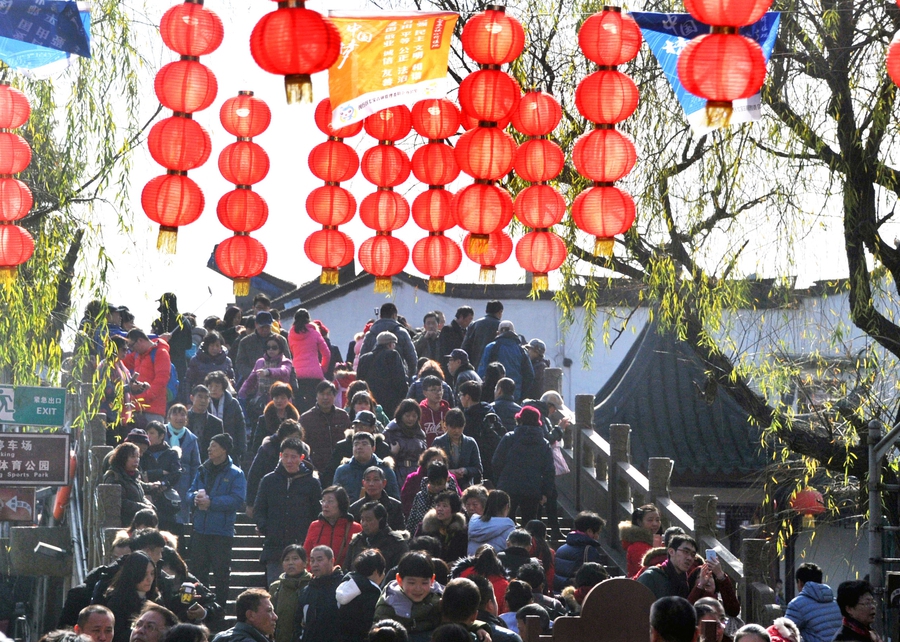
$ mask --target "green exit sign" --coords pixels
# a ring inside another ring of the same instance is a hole
[[[64,426],[66,390],[61,388],[16,386],[0,385],[0,424],[59,427]]]

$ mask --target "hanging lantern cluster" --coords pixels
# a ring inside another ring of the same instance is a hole
[[[501,70],[501,65],[509,63],[520,55],[524,47],[524,30],[519,22],[506,14],[504,6],[490,5],[486,10],[471,17],[463,29],[461,38],[463,49],[481,67],[461,81],[458,95],[465,122],[478,123],[459,138],[455,150],[456,160],[461,170],[475,179],[474,184],[466,186],[457,193],[452,202],[453,214],[459,226],[468,232],[465,249],[467,256],[487,267],[480,257],[501,256],[489,248],[493,233],[503,230],[513,218],[513,202],[508,192],[496,183],[513,169],[516,152],[516,141],[504,130],[519,102],[521,93],[518,83],[508,74]],[[493,270],[482,270],[485,278],[494,274]]]
[[[425,145],[417,148],[412,157],[412,172],[417,179],[428,186],[427,190],[417,196],[412,205],[412,215],[416,224],[430,235],[416,242],[412,251],[412,260],[417,270],[429,276],[428,293],[444,293],[446,289],[444,278],[458,269],[462,260],[462,253],[457,243],[443,234],[456,225],[451,208],[453,196],[445,187],[459,176],[460,171],[453,148],[445,141],[459,130],[460,122],[459,108],[447,99],[423,99],[414,105],[411,113],[413,126],[417,133],[428,141]]]
[[[595,236],[594,256],[613,256],[614,238],[630,229],[635,219],[635,204],[630,194],[613,185],[632,170],[636,160],[636,151],[631,139],[616,129],[615,125],[629,117],[636,109],[639,97],[636,84],[616,67],[637,56],[642,40],[639,27],[631,16],[622,13],[620,7],[603,7],[601,11],[589,17],[578,33],[579,45],[586,57],[600,68],[585,78],[576,88],[576,107],[585,118],[594,123],[594,127],[579,138],[573,148],[573,163],[579,173],[592,181],[592,186],[577,195],[572,206],[572,220],[579,229]]]
[[[332,110],[330,101],[327,97],[317,105],[315,112],[315,122],[320,131],[328,136],[328,140],[314,147],[308,157],[309,168],[314,175],[326,184],[316,188],[307,196],[306,209],[311,219],[324,227],[308,236],[304,244],[304,250],[310,261],[322,267],[320,284],[338,285],[339,268],[353,261],[355,246],[348,235],[338,230],[338,226],[348,223],[356,212],[357,203],[351,192],[339,185],[355,176],[359,166],[359,159],[355,150],[344,142],[344,138],[353,137],[362,131],[363,123],[359,122],[337,129],[332,128]]]
[[[160,34],[167,47],[180,55],[180,59],[165,66],[157,73],[154,84],[157,96],[163,106],[172,110],[173,115],[154,124],[148,136],[148,147],[155,161],[167,169],[166,174],[152,179],[143,188],[141,199],[142,206],[149,219],[160,225],[157,248],[166,253],[175,253],[178,228],[193,222],[201,215],[205,202],[200,188],[186,173],[204,164],[212,153],[209,134],[192,118],[192,114],[210,106],[216,97],[218,86],[214,74],[197,59],[214,52],[222,42],[224,31],[221,19],[214,13],[203,7],[203,0],[187,0],[183,4],[173,6],[163,15],[160,25]]]
[[[281,0],[276,10],[262,17],[251,32],[250,45],[251,53],[258,66],[269,73],[284,76],[287,103],[313,103],[311,74],[326,70],[337,60],[341,46],[340,34],[331,21],[317,12],[305,8],[305,0]]]
[[[11,131],[24,125],[30,116],[30,105],[26,95],[5,82],[0,84],[0,283],[8,285],[15,281],[18,271],[18,266],[30,259],[35,249],[34,240],[28,231],[14,223],[27,215],[33,204],[33,195],[26,183],[12,176],[25,170],[31,159],[31,148],[23,137]]]
[[[697,20],[712,27],[711,33],[692,39],[679,55],[677,68],[680,81],[686,90],[692,94],[707,100],[706,110],[707,124],[711,126],[727,126],[730,120],[733,101],[750,97],[759,92],[765,79],[766,67],[764,55],[758,43],[738,33],[740,27],[752,25],[761,19],[771,4],[771,0],[755,0],[751,2],[734,3],[727,0],[685,0],[685,8]]]
[[[522,224],[531,229],[516,245],[516,257],[521,267],[532,274],[532,292],[549,289],[548,273],[559,268],[566,258],[565,243],[549,229],[563,220],[566,210],[565,201],[557,189],[548,183],[559,175],[564,165],[564,155],[558,144],[547,137],[556,128],[562,118],[562,110],[557,100],[546,92],[532,90],[525,93],[512,116],[513,127],[530,138],[517,148],[514,166],[519,177],[532,184],[519,193],[514,203],[515,216]]]
[[[375,292],[390,293],[392,289],[392,277],[404,269],[409,259],[409,249],[401,240],[392,236],[392,232],[401,228],[409,219],[410,207],[405,197],[393,190],[408,179],[411,169],[409,156],[394,144],[408,135],[412,128],[411,112],[406,106],[400,105],[381,110],[367,117],[364,122],[365,132],[378,140],[378,144],[364,152],[360,165],[362,173],[366,179],[378,188],[375,192],[366,196],[360,204],[360,218],[365,225],[376,232],[376,236],[363,242],[359,251],[359,261],[365,271],[375,276]]]
[[[233,293],[237,296],[248,296],[250,288],[250,279],[260,274],[263,270],[267,261],[267,253],[262,243],[248,235],[264,226],[268,216],[268,206],[264,199],[252,190],[252,186],[265,178],[270,166],[268,155],[252,138],[261,134],[268,128],[271,120],[271,112],[267,104],[254,96],[252,91],[240,91],[238,96],[225,101],[220,110],[220,121],[227,132],[237,137],[237,141],[226,146],[219,155],[218,166],[224,178],[235,185],[235,189],[222,196],[217,205],[217,216],[222,225],[234,232],[233,236],[219,244],[215,252],[216,263],[221,272],[233,280]]]

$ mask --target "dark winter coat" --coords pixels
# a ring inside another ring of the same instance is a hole
[[[246,502],[251,507],[255,502],[260,482],[264,476],[275,470],[280,460],[280,444],[274,441],[275,436],[269,436],[264,439],[253,460],[247,475],[247,495]],[[309,446],[302,442],[304,449],[304,454],[309,460]]]
[[[469,362],[459,367],[453,376],[453,389],[458,398],[460,386],[467,381],[475,381],[480,385],[483,383],[481,378],[475,369]]]
[[[466,335],[461,348],[468,354],[470,363],[478,370],[480,362],[485,346],[496,338],[501,319],[492,315],[487,315],[471,323],[466,330]]]
[[[345,438],[337,442],[332,450],[331,459],[324,471],[320,471],[320,477],[325,485],[331,485],[335,472],[339,466],[352,458],[352,439],[354,431],[351,429],[344,432]],[[392,457],[390,448],[385,441],[383,434],[376,434],[372,434],[375,439],[375,454],[383,460],[387,457]]]
[[[405,521],[401,502],[388,494],[384,489],[378,501],[386,508],[388,525],[392,530],[403,530],[405,525]],[[368,496],[364,496],[351,504],[349,511],[356,521],[360,521],[362,506],[372,500]]]
[[[178,452],[172,448],[164,441],[159,447],[150,446],[141,458],[140,468],[146,474],[148,482],[163,482],[166,488],[175,488],[178,484],[182,474],[182,467]]]
[[[555,567],[554,590],[558,591],[570,584],[579,568],[586,562],[601,562],[600,543],[582,532],[573,530],[569,532],[566,538],[566,543],[556,550]]]
[[[333,642],[340,639],[340,620],[339,609],[335,594],[337,588],[343,580],[343,573],[339,566],[330,575],[312,579],[300,592],[298,599],[298,606],[295,618],[295,637],[299,631],[299,642]]]
[[[214,357],[202,350],[198,350],[188,363],[186,375],[181,381],[182,398],[187,399],[195,385],[203,384],[206,376],[214,371],[222,371],[229,380],[234,380],[234,370],[230,357],[223,351]]]
[[[409,542],[409,533],[404,530],[381,529],[374,535],[370,537],[361,532],[353,536],[348,551],[347,558],[350,564],[364,550],[371,548],[377,548],[382,554],[385,559],[387,569],[393,568],[408,550]]]
[[[347,429],[351,427],[351,421],[347,412],[340,408],[334,406],[331,411],[326,413],[316,404],[300,416],[300,422],[304,429],[306,436],[305,442],[310,446],[312,462],[318,471],[325,470],[331,458],[334,447],[344,436]],[[331,479],[322,479],[323,484],[329,485]]]
[[[509,547],[497,554],[498,558],[506,570],[509,577],[512,578],[516,577],[519,569],[523,564],[540,561],[530,555],[529,551],[521,547]]]
[[[503,395],[496,398],[491,405],[491,410],[498,415],[505,429],[509,432],[515,431],[516,423],[515,415],[521,410],[522,406],[515,401],[511,395]]]
[[[365,576],[353,571],[345,576],[342,583],[337,587],[335,596],[339,607],[340,641],[345,642],[363,642],[366,638],[374,620],[375,608],[381,593],[381,589]]]
[[[410,428],[400,425],[396,420],[392,420],[388,425],[384,433],[385,439],[389,446],[400,444],[400,449],[394,456],[395,471],[397,476],[404,479],[418,467],[418,458],[427,447],[427,439],[425,433],[418,424]]]
[[[457,458],[453,458],[450,438],[449,434],[444,434],[434,440],[432,445],[443,449],[448,455],[450,469],[464,468],[466,472],[462,477],[457,476],[457,481],[461,489],[465,489],[470,485],[480,483],[483,469],[480,451],[476,441],[470,436],[463,434]]]
[[[523,389],[523,399],[539,399],[545,391],[544,378],[546,368],[550,367],[550,361],[542,357],[531,361],[532,368],[534,372],[534,377],[531,386]]]
[[[266,437],[270,437],[276,433],[281,423],[287,419],[292,419],[299,422],[300,415],[296,408],[290,402],[285,408],[285,416],[279,419],[277,409],[272,401],[267,403],[262,414],[257,419],[257,423],[252,435],[251,452],[257,453],[263,442]]]
[[[321,487],[318,480],[313,476],[313,467],[304,460],[300,466],[300,472],[293,476],[289,475],[282,465],[278,464],[274,471],[264,476],[259,486],[259,491],[255,499],[253,517],[259,531],[266,538],[260,561],[264,563],[279,560],[285,547],[290,544],[303,544],[310,525],[318,515],[320,506]]]
[[[439,360],[445,372],[448,372],[446,356],[451,354],[452,350],[461,348],[466,334],[466,329],[461,327],[454,317],[449,324],[445,324],[440,333],[441,359]]]
[[[375,398],[388,414],[393,414],[400,402],[404,399],[409,386],[409,382],[400,353],[386,345],[379,345],[372,351],[361,356],[357,370],[357,379],[366,382]]]
[[[446,529],[441,522],[437,519],[435,509],[431,509],[426,514],[415,536],[427,535],[437,538],[441,544],[441,552],[439,557],[449,564],[453,564],[457,560],[466,556],[468,535],[465,517],[462,513],[455,513]]]
[[[512,495],[532,498],[551,497],[555,482],[555,470],[550,446],[544,438],[542,428],[537,426],[519,425],[513,433],[508,433],[501,439],[492,459],[493,468],[497,487]]]
[[[212,437],[225,431],[222,421],[208,412],[203,414],[193,412],[189,410],[188,415],[188,423],[187,428],[197,437],[199,454],[201,461],[205,461],[208,456],[208,449]]]
[[[226,390],[222,398],[217,401],[211,398],[208,412],[221,419],[225,432],[232,437],[234,446],[230,454],[239,462],[247,450],[247,444],[246,425],[242,409],[239,402]]]
[[[530,359],[520,344],[518,336],[512,333],[504,332],[493,341],[485,346],[478,368],[478,373],[484,380],[487,366],[495,361],[503,364],[506,370],[506,377],[513,379],[516,384],[514,396],[518,401],[522,399],[524,390],[530,389],[534,376],[533,370]]]
[[[244,622],[236,622],[234,627],[220,633],[213,638],[213,642],[270,642],[268,638],[260,631],[248,623]]]
[[[112,465],[103,476],[102,483],[119,485],[122,489],[120,517],[123,526],[129,526],[135,513],[140,510],[148,508],[154,509],[153,505],[145,495],[143,482],[135,475],[130,475],[117,465]]]
[[[362,360],[362,356],[375,350],[377,337],[381,332],[388,331],[397,336],[397,350],[402,358],[405,374],[411,375],[416,373],[417,357],[414,345],[406,328],[394,319],[387,318],[375,321],[365,336],[360,352],[360,366]],[[383,405],[382,400],[376,396],[377,400]]]
[[[504,433],[498,416],[495,422],[500,425],[493,428],[494,422],[487,418],[489,414],[495,416],[489,403],[479,402],[464,410],[465,418],[465,433],[476,441],[478,446],[483,468],[482,474],[483,478],[492,480],[496,484],[496,474],[493,468],[493,457],[500,440]]]
[[[361,464],[353,457],[346,463],[339,466],[335,473],[332,483],[336,485],[341,485],[347,492],[352,502],[361,496],[362,490],[362,482],[365,470],[372,466],[376,466],[382,470],[387,482],[386,490],[388,494],[399,501],[400,491],[395,474],[389,463],[384,461],[374,454],[368,462]]]
[[[271,601],[279,618],[276,624],[275,637],[275,642],[295,642],[294,625],[297,610],[299,593],[313,577],[305,568],[299,576],[288,576],[284,573],[270,586],[269,591],[272,596]]]

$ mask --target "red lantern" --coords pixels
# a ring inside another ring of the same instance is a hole
[[[442,188],[427,189],[416,197],[412,205],[412,216],[417,226],[429,232],[445,232],[456,225],[452,212],[452,204],[453,194]]]
[[[221,19],[213,12],[205,8],[200,3],[186,2],[174,6],[165,12],[160,23],[160,34],[167,47],[183,56],[190,56],[197,57],[210,54],[220,46],[224,33],[224,29]]]
[[[11,175],[20,173],[29,165],[32,154],[31,149],[25,139],[16,134],[8,132],[0,132],[0,175]]]
[[[562,110],[558,101],[549,93],[531,90],[526,92],[511,115],[513,126],[521,133],[527,136],[542,136],[549,135],[558,125],[562,116]]]
[[[524,30],[519,22],[505,13],[505,7],[494,5],[490,9],[472,16],[466,23],[462,31],[461,40],[464,50],[475,62],[485,65],[501,65],[511,62],[521,54],[525,43]]]
[[[888,48],[886,59],[886,66],[888,74],[891,79],[895,84],[900,85],[900,31],[894,37]]]
[[[494,282],[496,278],[496,266],[508,260],[512,253],[513,247],[512,239],[503,231],[498,231],[489,235],[488,239],[484,242],[484,246],[479,253],[474,253],[469,250],[470,246],[480,244],[480,241],[475,241],[472,235],[466,235],[463,244],[464,251],[469,259],[482,266],[478,277],[481,282]]]
[[[334,140],[329,140],[314,147],[309,154],[309,167],[314,176],[326,182],[340,183],[350,180],[356,173],[359,167],[359,159],[355,151],[348,145],[342,142]]]
[[[402,241],[388,234],[380,234],[364,241],[359,250],[359,261],[365,271],[376,276],[374,292],[387,293],[392,292],[392,277],[404,269],[409,259],[409,249]]]
[[[30,103],[24,93],[19,90],[12,87],[8,84],[0,83],[0,129],[14,129],[20,127],[27,121],[30,116]]]
[[[9,285],[16,279],[18,266],[30,259],[34,251],[34,240],[28,231],[16,225],[0,225],[0,284]]]
[[[575,97],[576,106],[579,112],[591,122],[603,124],[614,124],[622,121],[632,115],[638,105],[639,95],[637,87],[630,77],[616,70],[601,70],[586,77],[577,87]]]
[[[163,66],[155,77],[154,86],[157,97],[166,108],[176,112],[191,113],[205,109],[211,105],[216,96],[218,88],[216,77],[206,66],[196,60],[179,60]]]
[[[0,178],[0,222],[12,222],[24,218],[30,210],[33,205],[33,196],[29,187],[23,182],[14,178]]]
[[[252,185],[264,179],[268,172],[270,167],[269,157],[262,147],[253,141],[237,141],[226,146],[219,155],[218,166],[221,173],[226,180],[237,185]]]
[[[479,121],[496,122],[503,120],[509,120],[519,101],[521,93],[519,85],[512,77],[498,69],[482,69],[472,73],[465,77],[460,85],[458,95],[462,109],[468,116]]]
[[[555,187],[545,184],[540,184],[527,187],[518,194],[514,203],[514,212],[519,221],[527,227],[538,229],[546,229],[562,221],[566,211],[566,205],[562,196]]]
[[[611,129],[594,129],[578,138],[573,149],[572,160],[578,171],[584,176],[595,182],[611,183],[620,179],[630,172],[636,161],[636,152],[633,144],[629,138],[617,130]]]
[[[257,193],[249,189],[235,189],[223,195],[217,205],[217,216],[222,225],[231,231],[247,233],[257,230],[265,224],[268,216],[268,207],[264,199]]]
[[[167,174],[152,179],[145,185],[141,197],[142,207],[150,220],[160,225],[157,247],[169,253],[174,252],[177,235],[177,228],[191,223],[197,220],[203,211],[205,201],[202,191],[196,183],[185,175],[175,174]]]
[[[516,247],[516,257],[521,267],[532,274],[532,292],[543,291],[549,289],[548,273],[559,268],[566,259],[566,249],[563,240],[557,235],[551,232],[542,230],[530,232],[520,239]]]
[[[234,294],[238,296],[245,296],[249,293],[250,279],[260,274],[263,270],[267,261],[267,253],[264,247],[257,239],[241,234],[237,234],[219,244],[215,251],[215,258],[216,264],[222,273],[234,281]]]
[[[515,158],[516,148],[516,142],[510,135],[495,127],[478,127],[468,131],[459,138],[455,150],[456,160],[461,170],[476,179],[489,180],[498,180],[510,172]]]
[[[392,145],[378,145],[367,150],[363,155],[360,165],[363,176],[370,182],[379,187],[395,187],[405,182],[410,174],[410,162],[405,152]]]
[[[612,256],[614,241],[613,237],[627,231],[633,225],[635,218],[635,203],[629,194],[615,187],[597,186],[581,192],[575,199],[572,206],[572,219],[578,228],[596,237],[594,251],[595,256]]]
[[[548,139],[536,138],[523,142],[516,151],[514,165],[516,173],[524,180],[531,182],[545,182],[557,177],[564,167],[565,158],[561,148],[554,142]]]
[[[355,248],[353,242],[347,234],[334,229],[322,229],[314,232],[308,236],[304,244],[304,250],[309,260],[323,268],[319,283],[334,285],[338,284],[338,272],[339,268],[351,262],[355,252]]]
[[[148,137],[148,146],[151,154],[155,161],[167,169],[178,171],[187,171],[203,165],[211,154],[211,142],[209,136],[201,126],[190,118],[178,117],[173,116],[159,121],[152,127]]]
[[[428,293],[444,293],[446,288],[444,277],[454,272],[459,268],[462,258],[462,253],[458,245],[452,240],[441,234],[434,234],[415,242],[412,253],[412,260],[417,270],[429,276]]]
[[[342,127],[338,129],[334,129],[332,125],[333,112],[329,98],[326,98],[318,103],[314,113],[314,119],[319,130],[327,136],[342,139],[355,136],[361,132],[363,128],[363,122],[361,121]]]
[[[416,149],[411,160],[412,171],[416,179],[427,185],[445,185],[454,181],[459,175],[460,169],[456,159],[454,149],[447,145],[440,143],[429,143]]]
[[[380,141],[387,141],[396,142],[407,136],[410,132],[412,127],[412,117],[409,108],[403,105],[383,109],[365,118],[364,127],[367,134]]]
[[[824,513],[826,509],[824,504],[824,500],[822,494],[816,490],[811,488],[806,488],[796,493],[790,502],[790,507],[803,517],[803,528],[813,528],[815,525],[815,516]]]
[[[457,106],[445,98],[438,99],[426,99],[418,101],[413,107],[411,114],[412,124],[418,134],[429,140],[438,140],[447,139],[458,131],[460,123],[460,112]]]
[[[220,110],[220,121],[227,132],[239,138],[251,138],[259,135],[267,129],[271,121],[271,111],[267,104],[254,96],[252,91],[239,91],[238,96],[230,98],[224,102]]]
[[[612,67],[623,64],[634,58],[639,51],[642,39],[639,27],[632,17],[622,13],[619,7],[604,6],[599,12],[592,15],[582,25],[578,34],[578,42],[586,58],[603,67]]]
[[[365,197],[360,205],[360,219],[369,228],[379,232],[390,232],[401,228],[409,220],[410,208],[406,199],[401,195],[391,190],[379,190]]]
[[[311,219],[322,226],[333,227],[349,223],[356,211],[356,201],[352,194],[344,188],[334,185],[324,185],[312,190],[306,200],[306,210]]]
[[[312,86],[310,75],[327,69],[336,61],[340,52],[341,40],[339,32],[329,20],[318,13],[304,8],[303,0],[287,0],[279,3],[278,9],[262,17],[252,31],[250,41],[251,54],[258,65],[264,70],[272,74],[285,76],[285,89],[288,103],[312,102]]]
[[[461,115],[461,125],[467,131],[479,126],[479,121],[462,112]],[[507,128],[510,123],[510,117],[497,122],[497,129],[503,130]]]
[[[737,27],[750,25],[759,21],[771,5],[772,0],[685,0],[685,9],[695,18],[702,23],[713,26],[732,26]]]
[[[486,250],[489,235],[506,227],[511,220],[514,212],[512,199],[507,191],[493,184],[476,183],[465,187],[456,194],[452,202],[453,215],[459,226],[471,233],[471,238],[467,241],[466,250],[467,255],[478,255]]]

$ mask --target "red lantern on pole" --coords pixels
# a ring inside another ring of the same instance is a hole
[[[549,286],[549,272],[558,269],[565,260],[567,254],[564,242],[559,236],[547,230],[537,230],[528,233],[520,239],[516,246],[516,256],[519,263],[524,269],[532,274],[532,291],[536,292],[547,290]]]
[[[24,218],[33,206],[33,196],[29,187],[23,181],[13,178],[0,178],[0,223],[8,223]]]
[[[636,56],[642,42],[640,28],[631,16],[623,13],[620,7],[604,6],[601,10],[588,18],[582,25],[578,34],[579,46],[587,59],[602,67],[613,67],[623,64]]]
[[[514,166],[516,172],[523,180],[535,183],[549,181],[557,177],[564,167],[565,157],[559,145],[546,138],[533,138],[521,144],[516,151]]]
[[[0,284],[9,285],[16,280],[18,270],[18,266],[30,259],[34,252],[34,242],[32,236],[27,230],[15,225],[4,224],[0,226]]]
[[[8,130],[18,128],[25,124],[30,116],[30,103],[24,93],[6,83],[0,83],[0,129]]]
[[[547,229],[563,220],[566,210],[565,201],[559,191],[553,186],[546,184],[538,184],[527,187],[518,194],[514,203],[514,211],[516,216],[523,225],[536,229]]]
[[[477,121],[499,122],[503,120],[509,120],[520,99],[521,90],[517,82],[507,74],[497,69],[482,69],[474,72],[465,77],[459,87],[459,98],[462,111]]]
[[[513,126],[522,134],[533,137],[549,135],[558,125],[562,116],[562,110],[558,101],[551,94],[541,91],[531,90],[526,92],[511,115]]]
[[[336,185],[324,185],[312,190],[306,200],[306,208],[309,215],[315,222],[325,227],[335,227],[348,223],[352,218],[356,210],[356,201],[352,194],[346,189]]]
[[[746,0],[739,2],[735,2],[719,0],[685,0],[685,8],[693,17],[707,25],[724,27],[731,26],[738,27],[751,25],[759,21],[772,4],[772,0]]]
[[[428,293],[444,293],[446,288],[444,277],[452,273],[458,269],[462,260],[462,253],[458,245],[451,239],[440,233],[432,233],[428,237],[418,240],[412,250],[412,260],[417,270],[429,276]]]
[[[900,85],[900,31],[894,37],[888,48],[886,56],[886,68],[889,76],[895,84]]]
[[[359,261],[365,271],[375,276],[375,293],[392,293],[392,277],[404,269],[409,259],[409,250],[403,242],[387,233],[380,232],[375,237],[367,239],[359,248]]]
[[[369,116],[364,119],[364,127],[367,134],[380,141],[391,142],[396,142],[407,136],[412,128],[412,117],[409,109],[404,104],[383,109]]]
[[[502,178],[511,171],[516,153],[516,142],[510,135],[496,127],[477,127],[461,135],[455,147],[455,155],[458,166],[462,171],[476,179],[495,181]]]
[[[579,112],[592,122],[602,124],[616,124],[630,117],[638,106],[639,96],[637,87],[632,79],[626,75],[616,70],[601,70],[586,77],[577,87],[575,96],[576,106]]]
[[[160,35],[166,46],[182,56],[197,57],[213,53],[221,44],[224,34],[224,28],[221,19],[213,12],[205,8],[202,2],[186,2],[174,6],[165,12],[160,23]]]
[[[431,141],[443,140],[449,138],[458,131],[460,123],[460,112],[456,105],[444,98],[438,99],[426,99],[418,101],[414,106],[411,112],[412,124],[418,134]]]
[[[196,221],[202,213],[205,203],[205,199],[201,189],[194,181],[184,174],[176,172],[172,172],[151,179],[142,190],[141,201],[142,207],[150,220],[160,225],[160,238],[176,237],[178,228]]]
[[[476,255],[486,250],[490,235],[505,228],[511,220],[514,212],[512,199],[507,191],[496,185],[477,182],[462,189],[456,194],[452,202],[453,215],[460,227],[470,232],[467,236],[465,248],[467,256]]]
[[[594,256],[613,256],[614,237],[627,231],[633,225],[635,218],[635,203],[627,192],[613,186],[594,186],[580,193],[575,199],[572,206],[572,220],[579,229],[595,236]]]
[[[452,213],[452,206],[453,194],[442,187],[432,187],[417,196],[412,205],[411,212],[416,225],[430,233],[444,232],[452,228],[456,224]]]
[[[211,105],[216,96],[218,87],[215,75],[204,65],[195,60],[179,60],[166,65],[157,73],[154,83],[155,92],[163,106],[175,112],[191,113],[205,109]]]
[[[384,145],[380,144],[364,152],[360,166],[363,176],[370,182],[381,187],[397,187],[406,181],[410,174],[410,161],[405,152],[392,145]]]
[[[463,243],[467,257],[474,262],[482,266],[479,275],[479,281],[486,283],[493,283],[496,279],[496,266],[505,262],[511,256],[513,249],[513,241],[503,230],[490,234],[484,242],[484,247],[477,253],[470,252],[467,248],[473,244],[471,235],[466,236]]]
[[[237,296],[249,295],[250,279],[262,272],[267,260],[267,253],[259,241],[248,236],[261,227],[267,219],[268,209],[264,199],[253,191],[250,186],[262,180],[268,172],[269,166],[268,156],[262,148],[249,137],[238,136],[239,140],[225,147],[220,154],[218,164],[223,177],[237,185],[237,189],[224,195],[218,203],[217,212],[220,222],[228,229],[234,232],[234,236],[220,244],[215,253],[217,265],[223,274],[233,279],[233,293]],[[220,119],[224,127],[245,133],[261,134],[268,125],[268,106],[258,99],[253,99],[253,93],[241,91],[237,98],[227,101],[220,114]]]
[[[327,227],[321,230],[317,230],[308,236],[304,244],[304,252],[313,263],[323,267],[323,275],[334,275],[336,284],[339,268],[349,263],[353,260],[355,249],[353,242],[348,235],[335,229]]]
[[[790,508],[803,517],[803,528],[813,528],[815,525],[815,516],[822,514],[826,511],[823,495],[817,490],[810,488],[806,488],[797,492],[790,500]]]
[[[285,90],[288,104],[300,102],[311,103],[313,99],[311,74],[326,70],[335,62],[340,52],[341,41],[339,32],[329,20],[317,12],[306,9],[304,0],[287,0],[279,2],[276,10],[262,17],[251,33],[250,46],[251,54],[256,62],[264,71],[285,77]]]
[[[524,30],[519,22],[505,13],[506,7],[501,5],[488,5],[485,11],[474,15],[467,21],[462,31],[461,40],[465,52],[476,62],[482,65],[503,65],[511,62],[519,56],[524,48],[525,40]]]
[[[611,183],[621,179],[632,170],[636,160],[636,152],[633,144],[629,138],[615,129],[593,129],[577,139],[572,152],[573,163],[578,171],[584,176],[595,182]]]
[[[459,175],[460,169],[455,156],[454,149],[444,143],[432,142],[416,149],[411,160],[412,171],[416,179],[429,186],[442,186],[453,182]]]
[[[30,105],[26,96],[20,91],[11,87],[8,83],[0,83],[0,284],[11,285],[18,275],[18,266],[30,259],[34,251],[34,242],[30,232],[12,223],[27,216],[33,204],[33,193],[26,184],[12,176],[24,170],[31,160],[31,149],[24,139],[8,130],[24,125],[30,115]]]

